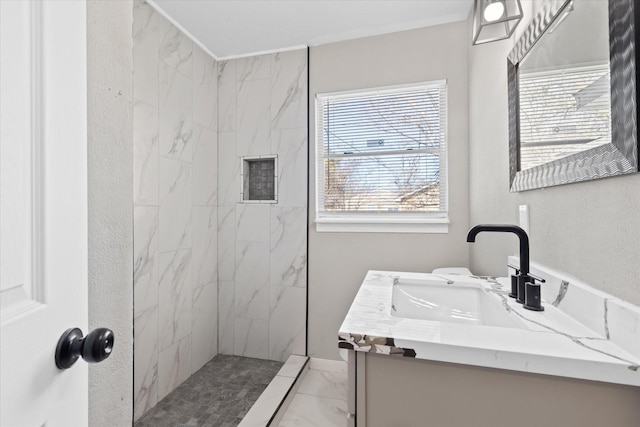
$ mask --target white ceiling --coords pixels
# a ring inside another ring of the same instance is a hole
[[[464,20],[468,17],[473,0],[148,0],[148,2],[194,38],[218,59],[310,46]]]

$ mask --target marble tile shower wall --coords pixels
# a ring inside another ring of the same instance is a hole
[[[218,205],[219,353],[283,361],[291,354],[305,354],[306,296],[307,151],[307,50],[291,51],[218,62],[218,135],[219,139],[218,166]],[[242,156],[278,155],[278,204],[241,204],[240,162]]]
[[[217,63],[167,20],[142,1],[135,1],[134,8],[134,255],[134,419],[138,418],[217,354],[217,76]]]

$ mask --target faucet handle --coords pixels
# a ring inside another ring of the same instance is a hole
[[[527,272],[527,276],[540,282],[540,283],[544,283],[547,281],[541,277],[535,275],[529,272],[528,274]],[[516,275],[520,275],[522,273],[521,272],[520,268],[510,264],[508,264],[508,267],[514,269],[516,273]]]
[[[533,279],[539,281],[541,283],[545,283],[546,281],[546,280],[540,277],[530,273],[528,273],[528,276]]]
[[[512,298],[517,298],[518,286],[518,281],[519,273],[516,269],[517,273],[516,275],[511,275],[511,292],[507,295]]]
[[[536,311],[544,311],[544,307],[542,307],[541,302],[541,286],[533,281],[525,283],[525,301],[523,305],[524,308],[529,310]]]

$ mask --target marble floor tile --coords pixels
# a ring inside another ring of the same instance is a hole
[[[291,355],[286,361],[285,363],[277,374],[278,376],[293,377],[297,377],[305,363],[307,362],[307,356],[297,355]]]
[[[294,397],[288,409],[280,423],[280,427],[346,427],[346,422],[347,405],[346,400],[326,398],[298,393]]]
[[[320,370],[316,370],[310,368],[303,380],[298,391],[298,393],[322,397],[334,399],[338,399],[347,400],[347,394],[346,371],[344,374],[338,371]]]

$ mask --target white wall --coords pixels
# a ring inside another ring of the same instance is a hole
[[[640,203],[640,174],[636,174],[517,193],[509,193],[508,150],[508,126],[506,58],[515,43],[516,38],[469,48],[469,107],[471,223],[518,223],[517,208],[519,204],[528,204],[530,208],[530,243],[532,260],[575,276],[587,283],[635,304],[640,304]],[[506,275],[506,257],[517,252],[516,237],[485,233],[471,247],[472,271],[482,274]],[[538,7],[540,2],[524,2],[526,15],[517,32],[522,32]]]
[[[114,352],[106,361],[89,367],[89,426],[129,426],[132,418],[133,340],[132,332],[133,322],[133,228],[132,183],[133,179],[132,80],[132,1],[109,2],[91,0],[87,5],[88,102],[88,215],[89,329],[108,327],[115,332]]]
[[[310,48],[310,112],[311,122],[309,254],[309,271],[308,356],[333,359],[338,357],[337,332],[366,273],[370,269],[427,272],[442,266],[467,266],[469,251],[465,236],[469,226],[468,123],[468,72],[467,68],[468,22],[461,22],[331,44]],[[315,157],[314,153],[315,133],[315,94],[319,93],[433,80],[448,79],[449,112],[449,197],[451,223],[448,234],[333,233],[316,233],[315,228]]]
[[[134,286],[134,334],[135,346],[134,369],[134,419],[138,418],[217,354],[217,169],[217,63],[178,29],[144,2],[136,0],[133,7],[133,120]]]
[[[225,61],[219,63],[219,138],[218,171],[219,178],[218,217],[219,244],[218,248],[220,353],[283,361],[291,354],[305,354],[306,292],[306,228],[307,197],[304,184],[307,174],[307,50],[303,49]],[[240,203],[240,164],[242,156],[277,155],[277,204],[260,204]]]

